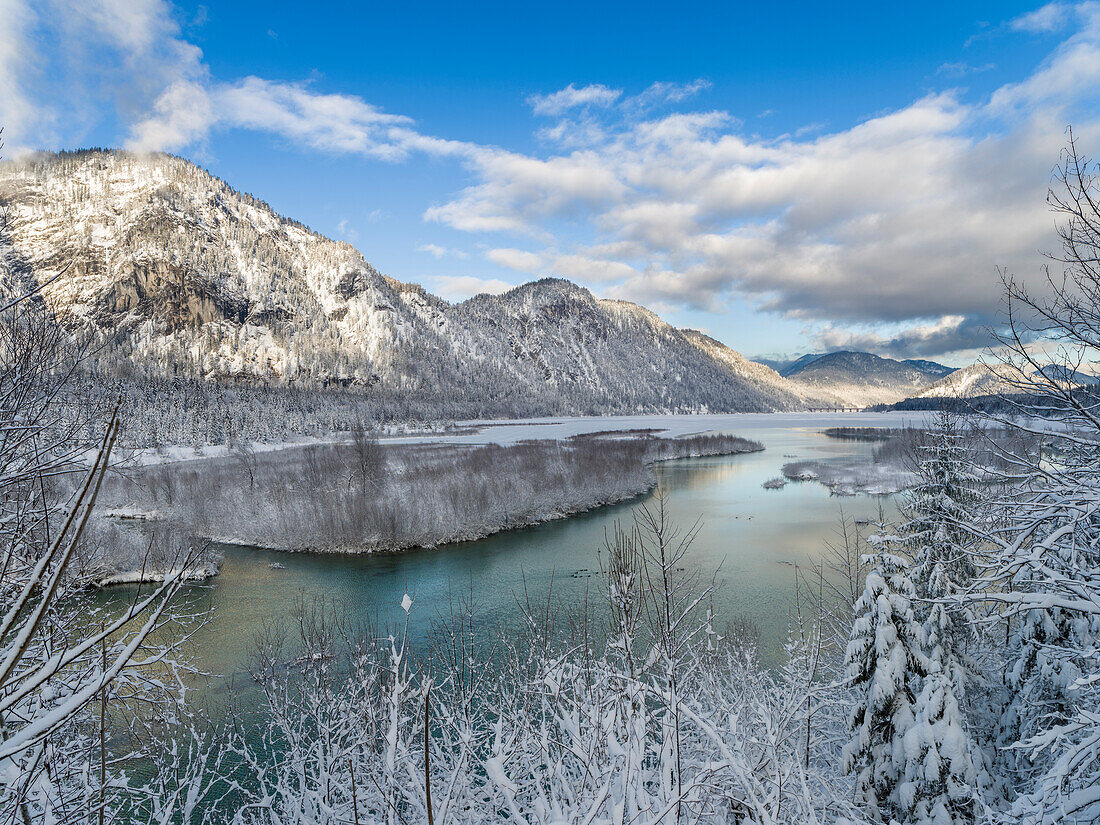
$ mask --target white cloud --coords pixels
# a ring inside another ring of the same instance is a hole
[[[700,93],[711,86],[708,80],[698,79],[689,83],[657,81],[638,94],[622,97],[622,91],[598,85],[589,86],[578,89],[573,85],[553,94],[528,98],[536,114],[556,116],[557,122],[539,129],[536,134],[541,141],[555,144],[562,149],[577,149],[601,145],[609,139],[609,130],[600,117],[607,116],[636,121],[657,106],[679,103]]]
[[[26,49],[29,33],[37,23],[37,17],[29,4],[15,0],[0,0],[0,62],[0,126],[4,126],[5,154],[9,156],[19,154],[33,147],[26,145],[28,138],[48,127],[54,113],[36,104],[31,98],[31,76],[38,71],[33,51]]]
[[[496,264],[522,273],[535,274],[544,266],[544,257],[533,253],[513,248],[498,248],[488,250],[485,255],[487,259]]]
[[[590,106],[607,107],[614,103],[622,94],[621,90],[613,89],[601,84],[591,84],[578,88],[571,82],[567,87],[549,94],[533,94],[527,100],[536,115],[559,115],[573,108]]]
[[[500,294],[511,289],[515,286],[499,279],[483,279],[472,276],[436,276],[432,279],[434,291],[445,299],[453,301],[462,300],[481,293]]]
[[[464,259],[469,257],[467,253],[461,250],[449,248],[432,243],[428,243],[417,247],[417,251],[423,252],[429,254],[438,260],[448,256]]]
[[[440,222],[465,231],[484,232],[523,232],[536,235],[542,231],[537,225],[539,220],[551,216],[574,213],[579,209],[596,208],[613,202],[628,189],[600,155],[590,151],[578,151],[568,155],[542,159],[497,149],[476,149],[466,152],[466,165],[481,179],[480,183],[465,190],[454,201],[425,210],[426,220]]]
[[[444,247],[433,244],[425,244],[417,247],[417,251],[428,253],[437,259],[440,259],[446,255],[448,250]]]
[[[627,109],[643,109],[656,105],[681,102],[698,94],[711,87],[711,82],[701,78],[688,83],[680,83],[664,81],[655,82],[642,92],[625,100],[622,105]]]
[[[201,84],[181,80],[171,85],[158,97],[153,106],[153,114],[134,126],[127,144],[128,148],[138,151],[176,150],[205,139],[211,128],[220,121],[208,90]]]
[[[385,112],[354,95],[321,92],[307,84],[275,81],[253,76],[230,81],[213,78],[199,48],[184,38],[171,5],[163,0],[0,0],[0,118],[7,127],[8,143],[25,149],[65,146],[79,141],[85,127],[103,115],[93,109],[104,97],[113,101],[123,122],[130,124],[126,147],[139,151],[178,150],[201,145],[214,130],[240,128],[268,132],[301,146],[330,152],[355,153],[390,161],[402,160],[412,153],[425,152],[444,157],[466,155],[475,148],[461,142],[442,140],[418,133],[409,118]],[[58,54],[40,52],[38,43],[54,39],[62,45]],[[61,111],[66,112],[62,130],[53,128]]]
[[[1071,8],[1067,4],[1058,2],[1051,2],[1035,10],[1017,17],[1009,22],[1009,26],[1012,30],[1039,33],[1052,32],[1063,28],[1069,21],[1071,14]]]
[[[614,282],[638,276],[640,273],[633,267],[623,262],[586,254],[571,253],[554,256],[544,268],[547,272],[573,280],[592,283]]]
[[[652,84],[648,92],[668,102],[678,102],[698,94],[711,87],[710,81],[701,78],[689,83],[659,82]]]
[[[319,93],[298,84],[272,82],[256,77],[248,77],[233,84],[206,84],[180,81],[169,86],[155,101],[151,115],[133,127],[128,147],[140,151],[176,150],[196,142],[216,128],[244,128],[278,134],[299,144],[325,151],[362,154],[385,160],[400,160],[416,148],[410,120],[403,116],[388,114],[354,96]]]
[[[1094,96],[1100,80],[1100,4],[1086,4],[1076,8],[1082,20],[1081,29],[1058,46],[1036,71],[1023,81],[1006,85],[995,92],[990,100],[990,110],[997,114],[1013,109],[1042,106],[1065,105],[1071,101]]]
[[[358,233],[350,224],[349,220],[346,218],[341,218],[337,224],[337,234],[350,242],[355,242],[358,238]]]
[[[553,125],[539,129],[536,134],[541,141],[549,143],[554,143],[565,149],[571,149],[595,145],[603,142],[607,136],[602,126],[595,120],[589,117],[576,119],[564,118],[559,120]]]
[[[714,310],[734,296],[746,296],[767,309],[808,320],[908,326],[908,333],[877,334],[876,346],[921,349],[971,341],[997,310],[1000,289],[993,269],[1003,264],[1019,272],[1035,272],[1042,261],[1036,252],[1056,245],[1044,197],[1051,168],[1065,142],[1064,125],[1073,121],[1084,146],[1100,144],[1100,27],[1085,5],[1074,10],[1080,25],[1033,73],[981,100],[967,100],[960,91],[932,94],[843,130],[808,137],[798,133],[771,139],[743,134],[736,119],[721,110],[675,113],[641,122],[605,117],[599,141],[548,157],[486,155],[469,164],[479,180],[449,203],[435,207],[427,216],[463,230],[481,231],[481,224],[538,240],[504,254],[518,271],[563,274],[601,285],[605,295]]]
[[[937,75],[943,75],[955,77],[962,77],[973,74],[981,73],[995,69],[996,65],[993,63],[987,63],[979,65],[973,65],[963,61],[944,62],[936,70]]]
[[[990,344],[989,330],[984,324],[960,315],[947,315],[929,322],[907,326],[885,335],[873,330],[852,330],[828,324],[821,328],[803,330],[811,337],[817,349],[829,351],[846,350],[872,351],[886,356],[909,357],[980,351]]]
[[[103,97],[113,100],[124,120],[151,106],[151,101],[177,82],[185,86],[207,76],[200,49],[182,38],[170,6],[161,0],[0,0],[0,114],[8,133],[22,150],[60,145],[76,140],[99,115],[95,108]],[[195,104],[193,95],[185,101],[179,88],[166,97],[181,112]],[[163,130],[174,134],[191,133],[176,120],[166,119]],[[41,46],[48,42],[56,51],[46,52]]]

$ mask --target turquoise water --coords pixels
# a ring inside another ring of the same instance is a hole
[[[472,598],[475,618],[489,627],[513,627],[522,619],[521,603],[528,601],[560,613],[577,612],[587,601],[597,613],[600,596],[599,551],[616,521],[629,522],[635,506],[652,502],[653,495],[532,528],[466,543],[387,556],[306,555],[227,546],[220,575],[209,585],[191,587],[185,598],[211,610],[205,625],[190,640],[196,666],[216,676],[204,689],[214,694],[250,684],[246,669],[256,634],[267,622],[290,619],[298,597],[310,604],[324,603],[346,614],[352,621],[391,626],[405,617],[399,605],[405,592],[413,598],[409,627],[414,644],[423,647],[431,623],[449,614],[451,605]],[[841,509],[851,518],[875,517],[884,499],[866,496],[837,498],[815,482],[789,484],[782,490],[764,490],[761,485],[791,459],[843,460],[870,455],[871,444],[828,439],[819,430],[837,423],[895,426],[900,422],[881,416],[819,417],[746,416],[699,422],[699,430],[730,432],[764,442],[765,451],[728,457],[679,460],[659,465],[657,473],[670,517],[684,531],[698,522],[698,534],[683,565],[715,585],[713,601],[717,628],[732,620],[747,621],[759,630],[763,656],[770,659],[781,647],[794,599],[795,564],[814,563],[838,528]],[[112,599],[126,595],[123,588],[112,591]]]

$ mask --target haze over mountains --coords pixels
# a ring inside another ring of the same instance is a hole
[[[92,150],[72,153],[42,154],[0,166],[0,194],[9,222],[0,250],[7,287],[18,290],[41,284],[45,305],[64,324],[93,332],[109,345],[109,355],[146,371],[284,382],[315,382],[427,397],[438,396],[485,399],[485,413],[514,410],[517,414],[788,410],[887,403],[920,393],[951,370],[933,362],[896,361],[864,353],[840,352],[803,358],[778,372],[748,359],[701,332],[676,329],[639,305],[595,298],[588,290],[558,278],[535,281],[498,296],[481,295],[453,305],[417,286],[382,275],[351,245],[327,239],[178,157]]]

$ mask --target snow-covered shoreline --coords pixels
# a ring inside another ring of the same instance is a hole
[[[828,488],[834,496],[853,496],[859,494],[882,496],[894,495],[912,486],[917,480],[916,473],[895,463],[855,462],[841,465],[818,461],[795,461],[783,465],[782,472],[787,482],[797,483],[809,481],[819,483]]]
[[[209,580],[219,573],[220,559],[215,559],[202,562],[185,568],[175,567],[161,570],[149,569],[130,570],[104,574],[94,579],[95,588],[103,588],[118,585],[133,584],[160,583],[170,578],[179,577],[182,581],[197,582]]]
[[[161,464],[218,459],[232,459],[235,449],[225,444],[199,446],[171,445],[117,450],[114,464],[128,468]],[[465,424],[438,423],[421,425],[409,424],[393,424],[376,426],[371,433],[381,441],[398,443],[402,442],[415,443],[440,439],[452,439],[470,432],[471,427]],[[247,450],[256,453],[275,452],[318,445],[347,443],[352,437],[351,432],[334,432],[326,435],[316,436],[302,436],[277,441],[248,443]],[[89,453],[87,459],[89,464],[94,455]]]
[[[917,469],[918,446],[925,436],[923,428],[909,425],[903,429],[880,428],[831,428],[822,431],[829,437],[844,440],[877,442],[872,455],[866,458],[849,461],[795,460],[782,466],[782,478],[792,483],[813,482],[825,486],[835,496],[853,496],[859,494],[878,496],[896,495],[915,486],[920,479]],[[975,464],[995,473],[1000,456],[990,445],[1001,441],[1000,448],[1010,453],[1022,446],[1003,443],[1009,432],[1000,427],[988,427],[984,429],[986,439],[975,439],[970,448],[970,457]]]
[[[139,466],[115,480],[106,492],[104,513],[115,524],[153,522],[177,533],[213,542],[295,552],[350,554],[393,553],[477,540],[505,531],[527,528],[631,500],[652,490],[656,483],[655,464],[660,461],[761,450],[763,446],[731,435],[699,435],[660,439],[647,432],[593,430],[591,421],[580,433],[536,441],[510,437],[506,445],[468,442],[467,435],[361,445],[373,452],[363,466],[357,466],[356,445],[344,441],[190,461]],[[103,578],[110,583],[126,579],[122,574]]]
[[[657,460],[646,464],[649,475],[645,483],[606,497],[598,497],[575,506],[543,511],[535,515],[515,519],[490,527],[457,530],[452,534],[432,543],[409,543],[369,547],[340,545],[293,548],[259,544],[249,540],[231,536],[206,536],[214,544],[249,547],[295,553],[299,552],[321,554],[346,555],[370,554],[374,555],[397,554],[413,550],[430,550],[482,539],[502,533],[530,528],[555,521],[569,518],[636,499],[652,491],[657,486],[656,465],[666,461],[735,455],[752,450],[742,450],[733,452],[711,453],[691,453]]]

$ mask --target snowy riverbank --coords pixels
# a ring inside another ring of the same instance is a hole
[[[479,539],[502,531],[532,526],[634,498],[655,486],[654,463],[677,458],[732,454],[763,449],[758,443],[727,435],[697,435],[666,439],[648,431],[583,432],[560,440],[516,441],[510,444],[418,443],[383,444],[365,439],[261,452],[238,452],[219,458],[142,466],[113,479],[104,493],[105,512],[115,514],[115,521],[142,522],[142,527],[204,537],[213,541],[293,551],[348,553],[394,552]]]
[[[179,577],[181,580],[190,582],[205,581],[215,576],[219,571],[220,559],[208,559],[192,565],[162,569],[144,569],[126,570],[105,574],[100,578],[94,579],[95,586],[101,588],[124,584],[163,583],[166,579]]]
[[[902,428],[838,427],[824,429],[822,434],[837,440],[871,442],[875,445],[871,455],[863,460],[841,461],[799,460],[786,463],[782,468],[783,479],[773,479],[777,488],[780,481],[818,483],[828,488],[833,495],[852,496],[859,494],[883,496],[897,494],[918,484],[917,462],[926,433],[921,427],[907,426]],[[1026,443],[1018,433],[999,427],[974,428],[968,447],[968,455],[976,466],[983,467],[991,474],[1006,468],[1005,458],[1035,448],[1034,444]]]

